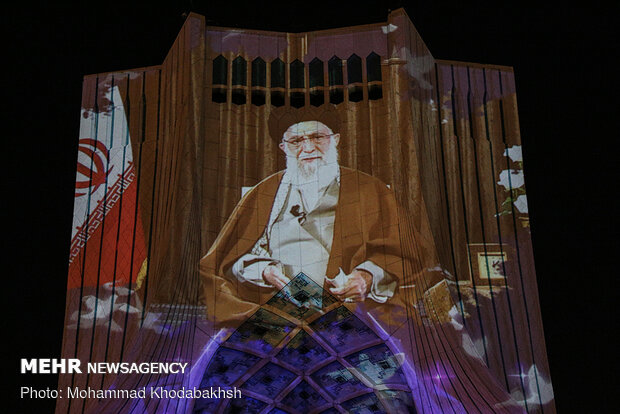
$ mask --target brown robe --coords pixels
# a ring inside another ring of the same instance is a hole
[[[332,247],[326,273],[328,277],[334,277],[341,267],[346,274],[365,261],[370,260],[397,279],[396,295],[388,303],[403,302],[399,295],[399,288],[403,281],[403,266],[405,260],[401,247],[399,220],[396,201],[392,190],[379,180],[362,172],[340,166],[340,185],[339,202],[336,209]],[[245,320],[276,293],[276,289],[262,287],[240,281],[233,276],[230,269],[241,256],[249,252],[265,231],[275,197],[284,173],[281,171],[265,179],[243,197],[229,218],[210,250],[200,263],[200,271],[208,317],[213,326],[234,326]],[[384,306],[367,299],[366,307]]]

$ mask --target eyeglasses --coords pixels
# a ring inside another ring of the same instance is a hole
[[[317,134],[304,135],[287,140],[283,139],[288,145],[294,148],[298,148],[302,146],[303,142],[307,140],[314,145],[320,145],[325,143],[327,139],[337,134],[321,134],[315,133]]]

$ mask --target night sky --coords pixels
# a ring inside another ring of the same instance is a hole
[[[55,375],[19,375],[19,358],[58,358],[61,351],[79,123],[82,79],[83,75],[161,64],[182,25],[185,13],[192,11],[206,16],[208,25],[296,32],[386,21],[388,10],[403,6],[435,58],[512,66],[515,72],[527,191],[541,306],[557,409],[562,413],[605,412],[614,405],[615,374],[611,367],[612,338],[618,312],[612,309],[612,297],[617,297],[617,272],[612,265],[618,249],[613,185],[618,183],[615,142],[618,138],[617,117],[617,80],[611,61],[617,38],[611,22],[618,15],[611,10],[547,5],[527,8],[520,2],[478,2],[474,7],[462,1],[386,2],[315,2],[292,6],[293,2],[226,1],[222,2],[175,1],[166,6],[152,4],[132,5],[112,0],[78,7],[56,3],[43,7],[25,2],[2,11],[5,44],[2,62],[9,72],[2,77],[4,125],[2,159],[4,233],[5,290],[4,297],[10,299],[4,308],[12,329],[3,336],[15,344],[4,370],[17,377],[5,394],[18,398],[20,386],[57,387]],[[18,412],[53,412],[53,400],[29,401]]]

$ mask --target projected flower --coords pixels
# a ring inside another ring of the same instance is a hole
[[[509,169],[511,170],[505,170],[500,173],[500,181],[497,183],[502,186],[507,190],[521,188],[524,184],[524,176],[522,170]]]
[[[79,311],[74,311],[70,318],[69,329],[91,329],[94,325],[109,328],[113,332],[122,332],[121,326],[114,320],[114,316],[118,316],[120,321],[124,320],[125,313],[136,314],[140,312],[141,304],[139,297],[135,296],[135,290],[124,287],[119,283],[115,286],[114,282],[109,282],[102,285],[98,295],[85,295],[82,299],[82,309]]]
[[[521,162],[523,161],[522,154],[522,147],[519,145],[515,145],[511,147],[506,149],[503,154],[504,156],[508,156],[512,161],[517,162]]]
[[[498,185],[503,187],[508,194],[500,206],[500,210],[497,215],[500,216],[510,214],[514,212],[520,214],[520,219],[525,227],[529,227],[529,220],[525,217],[528,213],[527,199],[525,193],[522,150],[521,145],[515,145],[505,149],[503,155],[511,160],[513,168],[507,169],[500,172],[499,177]]]
[[[518,211],[521,213],[527,214],[528,213],[528,209],[527,198],[525,194],[518,196],[517,198],[514,202],[514,204]]]

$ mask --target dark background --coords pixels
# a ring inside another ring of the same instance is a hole
[[[56,375],[18,375],[20,358],[58,358],[61,352],[82,84],[83,75],[160,64],[184,22],[183,12],[195,11],[206,16],[208,25],[287,31],[304,31],[386,21],[388,10],[403,6],[435,58],[513,66],[515,70],[529,208],[543,321],[557,408],[560,413],[613,412],[617,373],[613,342],[617,313],[611,306],[617,284],[612,267],[617,254],[614,188],[618,183],[617,164],[618,116],[617,83],[612,64],[618,36],[611,26],[618,13],[611,9],[540,4],[529,8],[519,1],[508,7],[499,1],[468,4],[462,1],[374,2],[363,1],[288,3],[248,1],[201,2],[184,0],[162,6],[155,4],[127,4],[121,1],[92,2],[82,6],[57,4],[45,6],[24,2],[18,7],[3,7],[2,15],[4,36],[3,67],[10,72],[2,77],[2,158],[4,239],[3,303],[9,324],[4,336],[14,347],[3,369],[15,378],[5,393],[15,400],[21,386],[56,388]],[[23,400],[15,413],[53,413],[53,400]]]

